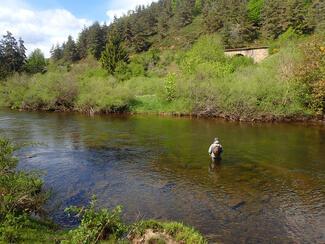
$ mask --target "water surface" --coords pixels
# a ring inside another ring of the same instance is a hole
[[[33,146],[26,146],[16,154],[20,159],[20,169],[41,170],[47,188],[53,192],[47,208],[54,221],[69,227],[75,223],[64,214],[63,210],[66,206],[87,204],[93,193],[97,195],[99,206],[111,208],[119,204],[124,207],[123,217],[127,222],[150,218],[181,221],[198,229],[212,242],[278,242],[325,243],[325,125],[281,124],[243,124],[212,120],[147,116],[118,117],[102,116],[91,117],[75,114],[36,113],[0,111],[0,132],[18,143],[40,143]],[[219,136],[225,149],[222,164],[212,168],[207,151],[215,135]]]

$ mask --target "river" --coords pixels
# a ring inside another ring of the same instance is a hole
[[[97,195],[98,206],[111,208],[117,205],[123,205],[123,218],[130,222],[139,219],[156,219],[181,221],[198,229],[212,242],[235,243],[233,242],[321,243],[325,242],[325,125],[289,124],[254,124],[198,119],[146,116],[98,116],[90,117],[78,114],[54,113],[20,112],[1,110],[0,115],[0,134],[4,135],[19,144],[27,144],[16,153],[20,160],[19,168],[26,170],[38,170],[44,179],[46,188],[51,190],[52,194],[46,208],[55,222],[68,227],[76,223],[62,211],[66,206],[87,204],[92,195]],[[225,149],[221,165],[211,167],[207,150],[215,135],[219,137]]]

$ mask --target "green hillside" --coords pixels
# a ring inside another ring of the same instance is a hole
[[[92,114],[118,112],[187,114],[245,120],[303,119],[310,118],[323,119],[325,106],[325,92],[324,49],[325,5],[324,1],[294,0],[281,1],[261,0],[220,0],[216,1],[208,0],[161,0],[146,7],[140,6],[129,14],[117,19],[110,25],[96,23],[83,29],[76,41],[70,36],[65,43],[52,47],[50,60],[45,60],[40,50],[36,50],[26,59],[23,42],[18,43],[9,32],[1,41],[0,59],[5,60],[0,66],[1,86],[0,103],[4,106],[16,109],[60,111],[78,111]],[[229,48],[259,46],[270,46],[270,56],[258,65],[248,58],[242,57],[229,58],[224,55],[224,49]]]

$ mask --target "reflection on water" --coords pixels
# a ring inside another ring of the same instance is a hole
[[[91,117],[69,114],[24,113],[0,111],[0,132],[18,143],[37,142],[41,144],[20,150],[18,155],[21,160],[20,167],[24,169],[35,169],[43,171],[46,187],[53,190],[51,200],[47,207],[55,221],[68,226],[73,224],[62,211],[67,206],[87,203],[92,195],[96,193],[100,206],[113,207],[119,204],[124,206],[124,218],[128,221],[133,221],[139,218],[150,218],[176,220],[194,226],[206,235],[211,241],[230,242],[325,242],[325,126],[317,126],[278,124],[267,124],[251,125],[210,120],[162,118],[152,116],[116,117],[101,116]],[[207,150],[214,136],[219,136],[225,149],[222,163],[212,165]]]

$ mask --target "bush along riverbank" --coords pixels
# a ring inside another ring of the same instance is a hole
[[[174,222],[143,221],[130,225],[125,224],[120,217],[121,211],[121,207],[117,207],[112,210],[105,209],[95,210],[96,199],[93,198],[89,206],[81,207],[71,207],[66,210],[67,214],[73,215],[77,215],[80,220],[80,225],[74,229],[70,230],[63,230],[58,226],[45,219],[45,214],[42,208],[47,199],[48,195],[42,188],[43,183],[37,174],[30,172],[28,173],[15,170],[18,162],[13,155],[15,148],[8,140],[0,138],[0,242],[7,243],[96,243],[104,242],[107,243],[143,243],[147,241],[151,243],[207,243],[203,236],[195,230],[182,224]]]
[[[99,62],[90,56],[76,63],[50,62],[47,67],[47,72],[34,74],[17,73],[1,81],[0,88],[0,105],[14,109],[56,111],[75,111],[92,114],[99,113],[146,113],[187,115],[209,117],[219,117],[231,120],[258,121],[270,121],[283,120],[287,121],[302,120],[325,120],[325,38],[323,34],[316,34],[306,37],[297,35],[291,28],[270,44],[270,57],[257,65],[251,59],[244,57],[236,57],[230,58],[225,56],[222,41],[217,34],[202,36],[188,50],[152,50],[131,56],[129,62],[116,69],[114,75],[109,75],[106,69],[102,68]]]

